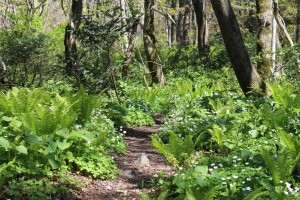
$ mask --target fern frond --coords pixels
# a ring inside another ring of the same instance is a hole
[[[208,191],[204,193],[206,194],[203,195],[205,195],[205,199],[208,200],[214,200],[214,198],[217,194],[218,190],[218,186],[212,188]]]
[[[282,168],[286,167],[284,166],[278,166],[278,160],[277,158],[276,160],[274,155],[270,155],[269,151],[265,149],[263,149],[261,153],[263,160],[264,158],[265,164],[269,170],[272,176],[274,184],[277,185],[279,184],[281,180],[284,180],[284,177],[282,177],[283,172],[282,174],[281,170],[286,170]]]
[[[297,156],[297,152],[298,154],[294,140],[283,130],[280,128],[278,131],[278,135],[280,139],[281,144],[289,150],[293,155],[293,156]]]
[[[244,200],[256,200],[263,196],[266,196],[268,194],[268,190],[267,192],[266,188],[262,187],[260,188],[259,188],[250,193],[249,195],[244,198]]]
[[[3,164],[0,168],[0,175],[8,168],[14,164],[16,160],[16,156],[13,160],[7,163]]]

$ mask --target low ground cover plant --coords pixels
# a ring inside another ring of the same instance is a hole
[[[1,157],[0,176],[1,198],[43,198],[50,198],[54,195],[59,195],[72,191],[72,187],[77,187],[76,181],[72,180],[67,181],[64,177],[74,172],[79,172],[86,175],[101,179],[114,178],[118,175],[118,171],[113,159],[109,153],[112,152],[123,153],[126,148],[123,142],[123,135],[117,132],[112,121],[103,114],[102,109],[104,103],[102,94],[96,95],[88,95],[82,87],[76,94],[66,93],[62,95],[49,92],[43,89],[23,89],[14,88],[0,95],[0,105],[1,109],[0,116],[0,149]],[[17,188],[28,188],[28,192],[19,193]],[[42,193],[43,187],[47,188],[48,192]]]
[[[152,144],[164,155],[166,159],[176,170],[176,174],[168,179],[161,177],[156,184],[163,192],[150,197],[147,193],[142,195],[142,199],[263,199],[298,199],[300,194],[299,163],[300,154],[299,153],[300,97],[289,85],[275,84],[268,85],[272,95],[268,97],[252,99],[242,97],[240,93],[233,88],[223,90],[219,85],[218,90],[203,86],[207,90],[189,99],[189,104],[177,104],[176,108],[171,111],[172,115],[157,134],[152,136]],[[191,96],[187,89],[185,96]],[[221,79],[217,82],[227,81]]]

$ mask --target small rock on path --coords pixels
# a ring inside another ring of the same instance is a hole
[[[114,180],[91,180],[82,190],[78,192],[77,199],[88,200],[117,200],[121,199],[132,200],[138,200],[142,191],[150,192],[153,191],[149,182],[153,176],[153,175],[163,171],[167,174],[172,174],[172,170],[170,166],[166,165],[163,156],[155,149],[151,145],[150,135],[159,129],[159,125],[149,126],[150,127],[145,126],[128,128],[124,139],[128,147],[128,152],[124,155],[115,155],[114,157],[120,171],[120,174],[118,178]]]

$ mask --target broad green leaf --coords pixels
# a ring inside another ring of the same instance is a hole
[[[40,138],[36,135],[29,135],[25,137],[24,140],[29,143],[32,144],[40,144]]]
[[[67,129],[63,129],[56,131],[56,133],[55,134],[65,138],[68,138],[69,136],[68,132],[69,134],[69,130]]]
[[[48,154],[52,153],[56,153],[55,152],[57,148],[57,143],[51,140],[52,139],[49,139],[45,140],[43,144],[45,144],[43,145],[47,147],[45,149]]]
[[[94,138],[95,135],[92,133],[87,131],[83,131],[82,138],[86,140],[87,142],[91,142]]]
[[[52,169],[57,169],[61,167],[61,166],[60,162],[55,159],[55,154],[53,153],[51,153],[45,156],[49,159],[48,160],[49,164],[51,165]]]
[[[61,167],[61,164],[56,160],[52,159],[48,159],[49,164],[51,165],[52,169],[57,169]]]
[[[25,146],[21,145],[19,146],[17,146],[16,149],[17,151],[24,154],[28,154],[27,148]]]
[[[195,166],[195,171],[199,172],[204,175],[207,175],[208,173],[208,166],[197,166],[196,168]]]
[[[251,156],[252,155],[252,151],[246,150],[242,150],[241,153],[241,158],[243,159]]]
[[[70,142],[68,143],[66,139],[62,142],[58,141],[56,143],[59,149],[63,150],[62,151],[68,148],[72,145],[72,142]]]
[[[0,146],[1,146],[7,150],[11,148],[10,143],[9,145],[9,141],[2,137],[0,137]]]
[[[11,117],[4,116],[3,115],[2,120],[7,122],[11,122],[13,118]]]
[[[191,189],[187,189],[186,192],[186,198],[184,199],[189,200],[196,200],[196,199],[190,190]]]
[[[208,184],[207,180],[203,177],[198,177],[197,180],[198,184],[202,187],[204,187],[208,185]]]
[[[256,130],[250,130],[249,133],[252,137],[252,138],[256,138],[258,136],[259,132]]]
[[[17,129],[17,130],[21,127],[22,123],[22,122],[14,118],[14,120],[13,118],[9,125],[15,129]]]
[[[68,136],[69,139],[73,139],[82,138],[82,134],[81,131],[72,131]]]
[[[215,178],[220,178],[221,177],[219,173],[218,172],[214,170],[214,171],[211,172],[211,176]]]

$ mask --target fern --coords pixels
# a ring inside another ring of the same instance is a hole
[[[280,139],[280,143],[291,152],[293,156],[297,156],[298,152],[299,154],[300,147],[300,143],[298,139],[298,138],[295,137],[291,138],[292,137],[280,128],[278,131],[278,135]]]
[[[274,185],[280,185],[280,181],[286,181],[288,177],[290,177],[295,167],[299,160],[300,156],[299,154],[295,159],[291,158],[290,157],[286,149],[278,153],[277,158],[273,155],[270,154],[268,150],[264,149],[263,149],[261,154],[265,162],[265,164],[270,172],[273,179]]]
[[[213,125],[213,129],[209,129],[210,134],[212,135],[212,139],[216,142],[217,142],[217,143],[222,150],[224,147],[224,140],[226,139],[226,135],[223,132],[223,131],[220,126],[219,126],[215,124]]]
[[[42,102],[33,109],[24,113],[20,114],[20,118],[25,127],[30,130],[36,134],[50,134],[60,129],[69,127],[75,122],[76,113],[71,110],[72,106],[66,99],[58,95],[53,98],[49,99],[47,103]]]
[[[205,193],[205,199],[208,200],[214,200],[214,197],[217,195],[219,187],[217,186],[212,188],[206,192]]]
[[[260,197],[268,195],[268,190],[267,192],[266,188],[262,187],[260,188],[259,188],[250,193],[249,195],[244,198],[244,200],[255,200],[260,198]]]
[[[0,168],[0,174],[1,176],[3,172],[8,168],[14,164],[16,160],[16,156],[13,160],[7,163],[3,164]]]
[[[78,113],[77,122],[79,124],[83,126],[85,125],[83,124],[90,120],[91,116],[92,113],[95,108],[101,104],[102,97],[101,97],[104,91],[103,91],[98,95],[90,95],[84,91],[86,90],[81,86],[78,92],[74,95],[73,95],[69,93],[65,95],[69,101],[73,104],[72,109],[76,112]]]
[[[293,108],[300,108],[300,96],[298,95],[294,95],[292,90],[291,87],[286,86],[277,84],[268,84],[268,86],[271,92],[272,96],[278,105],[281,105],[288,109]]]
[[[171,132],[169,138],[169,144],[164,144],[161,140],[157,135],[153,135],[151,136],[152,140],[152,145],[160,151],[173,166],[178,168],[179,166],[183,166],[186,159],[188,159],[193,152],[194,154],[194,145],[192,139],[193,138],[189,135],[183,139],[176,135],[175,133]]]

